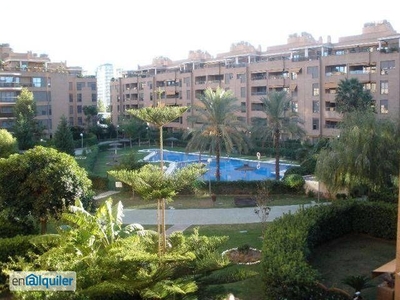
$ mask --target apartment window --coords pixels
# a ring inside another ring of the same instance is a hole
[[[32,80],[32,87],[42,87],[44,82],[43,78],[39,77],[33,77]]]
[[[246,88],[245,87],[241,87],[240,94],[241,92],[241,98],[245,98],[246,96]]]
[[[186,87],[190,87],[190,77],[185,77],[183,80],[183,81],[186,86]]]
[[[389,113],[388,106],[388,100],[380,100],[380,112],[381,114],[385,114]]]
[[[69,117],[69,126],[73,126],[74,124],[74,118],[73,117]]]
[[[251,111],[263,111],[263,103],[251,103]]]
[[[396,68],[395,67],[395,61],[393,60],[389,60],[391,61],[383,61],[380,63],[381,75],[386,75],[388,74],[388,70]]]
[[[73,114],[74,112],[74,107],[73,106],[69,106],[69,114]]]
[[[97,94],[93,94],[91,95],[92,101],[93,102],[97,102]]]
[[[296,80],[298,76],[299,75],[295,72],[291,72],[290,75],[290,77],[292,80]]]
[[[347,73],[347,66],[345,65],[336,65],[334,66],[327,66],[325,69],[325,75],[327,76],[342,75]]]
[[[96,91],[97,85],[96,87],[96,83],[92,82],[89,82],[88,85],[88,87],[90,87],[92,91]]]
[[[381,95],[385,95],[389,94],[389,85],[388,81],[381,81],[380,84],[380,93]]]
[[[69,102],[73,102],[73,94],[69,94]]]
[[[16,92],[0,92],[0,102],[5,102],[12,103],[16,102],[17,95]]]
[[[233,74],[231,73],[226,73],[225,76],[225,84],[229,84],[231,79],[233,78]]]
[[[370,82],[368,83],[364,83],[363,86],[364,90],[369,90],[371,93],[375,93],[376,91],[376,83],[374,82]]]
[[[245,83],[246,81],[246,75],[244,74],[237,74],[237,79],[240,80],[240,83]]]
[[[77,95],[77,102],[82,102],[82,95],[83,94],[79,93]]]
[[[312,112],[315,113],[319,113],[320,111],[320,105],[319,101],[313,101],[312,104]]]
[[[77,90],[82,90],[83,87],[85,87],[85,83],[83,82],[78,82],[77,85]]]
[[[315,96],[319,96],[320,93],[319,88],[319,83],[313,83],[312,86],[312,95]]]
[[[319,118],[313,118],[312,121],[312,130],[319,130]]]
[[[51,101],[50,94],[51,96],[50,92],[42,91],[33,91],[33,95],[36,102],[47,101]]]
[[[77,113],[82,113],[82,106],[81,105],[77,105]]]
[[[191,90],[186,90],[186,99],[189,100],[191,99]]]
[[[82,126],[83,124],[83,122],[82,117],[78,117],[78,126]]]
[[[242,113],[246,112],[246,102],[241,102],[241,111]]]
[[[313,79],[319,78],[319,74],[318,67],[316,66],[314,67],[307,67],[307,74],[311,75]]]

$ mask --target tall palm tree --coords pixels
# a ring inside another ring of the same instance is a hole
[[[196,121],[200,126],[195,128],[190,132],[191,138],[187,146],[186,150],[208,150],[216,156],[216,178],[218,182],[221,178],[220,165],[220,157],[223,148],[229,155],[233,150],[235,146],[239,152],[248,151],[248,141],[245,135],[247,128],[246,124],[235,114],[240,108],[237,104],[237,100],[231,91],[226,91],[219,86],[215,91],[211,88],[207,88],[204,93],[200,98],[200,104],[194,106],[196,113],[194,117]]]
[[[265,97],[260,98],[263,104],[263,111],[266,115],[267,123],[265,130],[269,133],[273,140],[275,152],[275,179],[280,180],[280,167],[279,163],[280,159],[280,142],[282,135],[301,137],[305,135],[305,130],[300,126],[301,122],[296,112],[289,111],[290,103],[291,100],[286,91],[274,92],[276,91],[270,93]]]

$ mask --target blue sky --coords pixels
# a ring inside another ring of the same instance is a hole
[[[245,1],[205,0],[200,1],[182,0],[163,1],[159,0],[136,1],[131,0],[96,1],[82,0],[19,0],[2,3],[0,43],[9,43],[15,52],[47,53],[52,61],[66,61],[69,66],[80,66],[93,75],[97,66],[106,63],[112,63],[116,68],[136,69],[138,65],[150,64],[155,56],[165,56],[175,60],[187,58],[190,50],[208,51],[212,55],[229,51],[231,44],[245,41],[264,50],[269,46],[285,44],[289,35],[295,33],[308,32],[316,39],[322,37],[325,41],[329,34],[335,43],[339,37],[360,34],[365,23],[386,20],[390,22],[396,31],[400,32],[400,20],[397,10],[392,8],[398,4],[393,0],[382,2],[382,9],[377,9],[379,3],[369,4],[364,1],[352,1],[338,0],[331,2],[310,0],[300,1],[289,0],[281,1],[249,0]]]

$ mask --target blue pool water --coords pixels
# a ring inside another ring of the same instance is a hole
[[[220,165],[221,181],[239,181],[237,180],[251,181],[271,179],[275,179],[275,163],[263,162],[255,160],[247,160],[235,158],[221,157],[220,160]],[[216,180],[215,174],[216,170],[216,163],[215,156],[211,156],[197,153],[187,153],[165,150],[163,152],[163,160],[179,168],[191,163],[196,163],[201,162],[207,165],[208,172],[203,175],[204,180]],[[160,154],[158,149],[143,150],[150,153],[143,160],[151,162],[156,162],[160,161]],[[280,174],[282,178],[284,173],[291,165],[280,163]],[[245,171],[235,170],[235,169],[244,165],[247,164],[254,169],[253,170]],[[212,160],[209,166],[207,160],[210,156]]]

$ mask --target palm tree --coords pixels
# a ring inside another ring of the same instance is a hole
[[[237,100],[231,91],[226,91],[219,86],[215,91],[211,88],[207,88],[204,93],[200,98],[200,104],[194,106],[196,113],[195,118],[197,123],[201,124],[199,128],[194,128],[190,133],[191,138],[186,147],[187,150],[207,150],[216,155],[216,178],[218,182],[221,178],[220,165],[220,158],[223,147],[228,154],[232,152],[235,146],[239,152],[248,151],[248,142],[245,135],[247,128],[246,124],[237,117],[235,113],[241,108],[236,104]]]
[[[365,90],[362,83],[358,79],[354,78],[346,79],[340,81],[335,98],[336,104],[336,111],[342,113],[346,113],[356,111],[372,111],[373,103],[373,96],[369,90]]]
[[[289,111],[290,103],[291,100],[286,91],[274,92],[268,93],[267,97],[262,97],[261,100],[263,104],[263,110],[266,116],[267,121],[267,125],[265,129],[270,136],[272,137],[275,150],[275,176],[276,180],[280,180],[280,167],[279,163],[280,159],[280,142],[282,135],[287,135],[300,137],[305,135],[305,131],[300,125],[301,121],[296,112]]]

